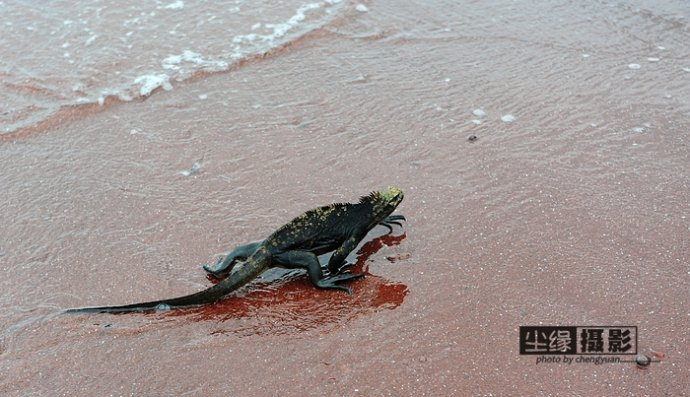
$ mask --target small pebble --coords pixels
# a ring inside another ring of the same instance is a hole
[[[632,70],[636,70],[641,68],[641,65],[634,63],[632,63],[628,65],[628,68]]]
[[[385,258],[391,262],[395,262],[399,260],[404,260],[410,258],[411,254],[409,253],[397,253],[399,254],[395,254],[387,256]]]
[[[480,125],[482,122],[482,121],[478,119],[475,119],[471,120],[472,123],[476,125]]]
[[[356,6],[356,10],[363,13],[368,11],[368,8],[363,4],[357,4]]]
[[[515,118],[514,116],[510,114],[506,114],[506,115],[501,116],[501,120],[504,122],[512,122],[516,119]]]
[[[202,166],[200,162],[194,162],[190,168],[181,172],[181,174],[185,176],[189,176],[193,175],[197,173],[201,170],[201,166]]]
[[[636,363],[640,368],[644,368],[650,365],[651,363],[651,359],[647,356],[643,354],[638,354],[635,359]]]
[[[472,114],[476,116],[477,117],[482,117],[486,116],[486,112],[481,109],[476,109],[472,111]]]
[[[468,137],[468,141],[471,142],[473,142],[477,140],[479,138],[475,135],[471,135]]]
[[[648,57],[647,60],[649,62],[655,63],[660,61],[660,58],[652,57]]]

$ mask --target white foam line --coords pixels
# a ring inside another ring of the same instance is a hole
[[[259,41],[272,44],[275,39],[283,37],[292,29],[306,18],[306,12],[321,8],[325,3],[307,3],[296,10],[295,14],[286,21],[286,22],[274,24],[263,24],[267,29],[271,29],[272,33],[264,35],[254,33],[243,35],[238,35],[233,38],[233,43],[238,44]],[[329,2],[329,4],[334,4],[336,3]]]
[[[176,55],[171,55],[167,57],[162,61],[161,65],[164,69],[177,71],[181,69],[181,64],[188,63],[199,66],[204,70],[215,71],[223,71],[228,69],[229,65],[224,61],[216,61],[204,59],[200,54],[190,50],[184,50],[182,54]]]
[[[166,74],[150,74],[140,76],[135,79],[135,84],[140,84],[141,86],[139,92],[141,96],[145,97],[149,95],[156,89],[160,87],[167,91],[173,90],[173,88],[169,81],[170,77]]]

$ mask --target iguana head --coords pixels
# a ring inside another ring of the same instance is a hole
[[[388,187],[372,192],[368,195],[360,198],[360,203],[363,204],[371,205],[371,213],[370,226],[372,227],[380,222],[392,213],[404,198],[404,194],[399,188],[393,187]]]

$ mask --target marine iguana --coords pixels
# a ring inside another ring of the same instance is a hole
[[[220,283],[202,291],[181,297],[117,306],[108,306],[68,309],[66,313],[117,313],[174,309],[211,303],[240,288],[271,267],[279,267],[291,269],[306,269],[312,284],[318,288],[343,290],[351,294],[351,289],[336,283],[362,278],[364,274],[353,274],[347,269],[353,265],[345,262],[346,257],[376,225],[386,226],[392,232],[392,225],[402,226],[400,222],[406,220],[403,215],[391,215],[403,198],[403,191],[394,187],[388,187],[361,197],[358,203],[338,203],[320,207],[306,212],[279,228],[264,240],[239,246],[212,266],[206,265],[202,267],[209,273],[220,278],[228,274]],[[317,256],[333,251],[324,274]],[[245,261],[238,269],[232,269],[237,261]]]

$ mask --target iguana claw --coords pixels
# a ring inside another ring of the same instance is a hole
[[[363,278],[365,274],[340,274],[331,276],[324,278],[319,281],[317,285],[319,288],[330,289],[334,289],[343,290],[349,294],[353,293],[352,292],[351,288],[336,284],[337,282],[353,280]]]
[[[341,266],[334,275],[346,274],[350,274],[351,270],[351,268],[355,266],[355,263],[351,263],[347,262]]]
[[[220,257],[213,266],[206,264],[202,266],[205,271],[215,276],[219,276],[224,274],[225,273],[224,269],[218,269],[218,267],[223,261],[224,257]]]
[[[380,225],[385,227],[390,231],[386,234],[389,234],[393,232],[393,227],[390,225],[397,225],[401,227],[402,227],[402,224],[398,221],[406,221],[406,218],[402,215],[390,215],[382,220],[379,224]]]

